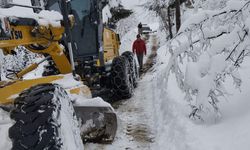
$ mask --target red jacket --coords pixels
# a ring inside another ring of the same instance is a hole
[[[145,42],[141,39],[138,39],[134,41],[132,51],[133,49],[133,53],[139,54],[143,54],[143,52],[146,56],[146,46]]]

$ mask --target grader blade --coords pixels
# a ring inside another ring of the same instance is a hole
[[[81,120],[81,134],[83,142],[107,143],[111,143],[113,141],[116,134],[117,126],[117,117],[113,109],[109,107],[105,107],[101,106],[100,107],[96,106],[74,106],[75,112],[76,112],[76,116]]]

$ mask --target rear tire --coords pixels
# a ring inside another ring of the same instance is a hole
[[[135,54],[129,51],[127,51],[123,53],[122,56],[126,57],[129,62],[130,66],[130,70],[133,83],[134,88],[136,88],[138,83],[139,75],[139,66],[138,68],[137,63],[135,58]]]
[[[112,86],[114,94],[117,99],[127,99],[132,97],[134,90],[133,82],[132,79],[131,74],[130,70],[131,71],[130,67],[129,62],[126,57],[122,56],[118,56],[113,59],[112,65],[111,78]]]
[[[15,99],[14,104],[14,108],[11,112],[11,118],[16,121],[14,125],[9,129],[9,136],[13,143],[12,150],[54,150],[69,149],[68,145],[77,150],[83,148],[82,142],[80,136],[80,132],[72,104],[69,100],[68,96],[64,89],[54,84],[41,84],[24,91]],[[68,144],[71,140],[73,143]]]

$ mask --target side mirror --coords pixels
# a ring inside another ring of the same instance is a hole
[[[1,0],[0,3],[1,8],[9,8],[13,6],[12,3],[13,5],[13,0]]]

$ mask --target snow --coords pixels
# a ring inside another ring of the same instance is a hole
[[[68,89],[72,88],[73,87],[77,87],[82,85],[82,82],[80,81],[75,80],[72,74],[66,74],[68,75],[63,75],[63,78],[55,81],[52,83],[55,83],[61,85],[63,88]]]
[[[6,150],[11,149],[12,144],[10,139],[8,137],[8,129],[11,127],[12,123],[11,119],[9,118],[9,114],[5,112],[1,109],[0,110],[0,134],[3,140],[0,140],[0,149],[2,150]]]
[[[165,150],[165,149],[178,150],[214,150],[212,149],[221,150],[236,150],[234,149],[248,150],[250,146],[249,142],[250,134],[248,128],[250,124],[250,112],[249,108],[250,104],[248,96],[250,96],[248,91],[249,87],[250,79],[247,74],[250,71],[249,58],[243,65],[240,73],[245,83],[242,87],[241,92],[235,89],[232,82],[228,82],[227,89],[230,92],[235,94],[227,96],[227,100],[221,102],[220,107],[221,105],[222,120],[211,124],[197,124],[188,118],[187,114],[189,110],[188,103],[184,101],[185,94],[181,91],[177,85],[176,78],[172,73],[170,76],[167,85],[165,84],[163,78],[158,78],[161,81],[153,80],[151,84],[155,84],[156,88],[155,92],[157,92],[155,98],[156,102],[154,103],[156,112],[157,114],[155,120],[156,120],[157,136],[155,140],[156,141],[154,149]],[[155,72],[155,76],[159,76],[159,72]],[[203,85],[199,82],[196,82],[197,85]],[[193,71],[194,79],[196,73]],[[208,82],[202,84],[208,84]]]
[[[111,19],[112,15],[110,9],[116,7],[118,7],[120,3],[120,0],[109,0],[107,5],[103,8],[102,13],[102,15],[103,23],[107,23],[110,17]]]
[[[156,64],[149,73],[142,77],[133,97],[129,100],[118,102],[116,110],[118,115],[118,132],[114,142],[109,145],[105,145],[89,143],[85,145],[85,149],[89,150],[104,149],[110,150],[123,149],[138,149],[177,150],[249,150],[250,146],[250,132],[249,128],[250,124],[250,103],[249,99],[250,95],[249,89],[250,81],[250,58],[246,57],[240,68],[236,69],[228,77],[223,77],[225,94],[220,100],[218,104],[221,116],[216,116],[211,109],[205,109],[207,116],[204,115],[206,122],[199,122],[188,117],[191,109],[187,100],[187,94],[179,87],[180,81],[172,69],[177,57],[182,55],[183,59],[179,69],[184,73],[179,75],[183,78],[185,88],[188,87],[195,92],[191,97],[195,99],[195,105],[201,105],[205,107],[211,107],[207,100],[210,90],[216,89],[215,81],[221,72],[229,72],[230,68],[226,59],[228,51],[238,42],[243,30],[239,24],[232,28],[229,24],[220,24],[216,26],[220,19],[208,21],[202,35],[196,31],[189,34],[181,34],[174,40],[170,42],[165,42],[165,37],[160,29],[159,19],[139,6],[139,5],[146,1],[134,0],[122,0],[123,3],[126,8],[131,8],[135,11],[132,16],[119,22],[117,31],[121,33],[122,40],[121,53],[127,50],[131,51],[131,45],[134,40],[137,33],[137,24],[141,22],[149,25],[152,29],[157,31],[160,47],[157,52],[157,59]],[[226,3],[227,7],[220,9],[213,10],[212,8],[220,8],[223,1],[212,0],[205,3],[210,5],[207,10],[200,9],[186,12],[183,24],[179,33],[194,29],[194,25],[210,17],[219,12],[227,11],[242,8],[246,1],[240,0],[231,0]],[[7,116],[4,116],[2,122],[5,125],[0,125],[0,134],[5,140],[0,141],[0,149],[10,149],[11,143],[8,138],[7,131],[9,126]],[[111,106],[98,98],[92,99],[88,99],[84,97],[75,97],[77,105],[98,106]],[[80,83],[72,80],[72,76],[67,75],[64,79],[58,82],[67,88],[74,86],[80,85]],[[210,37],[222,32],[231,32],[209,42],[209,47],[202,47],[207,44],[202,38]],[[183,52],[188,51],[190,42],[193,42],[197,40],[201,40],[200,44],[194,45],[193,50],[199,54],[190,55]],[[241,79],[242,84],[238,90],[233,78]],[[246,48],[249,38],[239,47],[238,51]],[[245,25],[245,29],[249,30],[249,16],[244,21]],[[150,39],[147,45],[149,52],[152,45]],[[2,116],[5,112],[0,112]],[[187,54],[191,57],[186,58]],[[231,19],[232,22],[236,21]]]
[[[102,11],[103,16],[103,20],[104,24],[106,22],[108,22],[109,18],[113,17],[112,16],[111,12],[110,11],[110,7],[108,5],[104,7]]]
[[[0,141],[0,149],[4,150],[8,150],[11,149],[12,145],[12,143],[10,139],[8,137],[8,130],[11,126],[13,124],[5,124],[3,125],[1,124],[0,132],[3,140]]]
[[[121,0],[109,0],[109,5],[112,7],[117,7],[119,5],[120,1]]]
[[[78,97],[74,103],[75,106],[82,106],[97,107],[108,107],[112,108],[112,106],[108,103],[104,101],[103,100],[103,99],[98,97],[90,99],[85,99],[87,98],[83,99],[82,97]]]
[[[62,139],[62,144],[63,142],[62,149],[63,150],[68,150],[72,149],[77,150],[84,150],[84,148],[80,135],[80,129],[78,124],[78,120],[76,118],[73,114],[75,113],[74,110],[73,106],[68,96],[65,96],[60,90],[56,89],[58,95],[54,95],[54,101],[55,101],[59,100],[59,104],[56,106],[59,107],[61,103],[61,108],[57,108],[57,109],[61,109],[61,113],[59,119],[56,118],[58,118],[58,114],[54,114],[54,119],[58,121],[61,127],[60,126],[61,130],[59,132],[60,136]],[[59,99],[55,99],[58,97],[59,97]],[[62,95],[64,96],[59,96]]]
[[[106,102],[102,99],[98,97],[94,98],[90,98],[93,96],[89,95],[90,93],[91,95],[90,90],[86,85],[84,85],[82,81],[79,81],[75,80],[72,74],[66,74],[68,75],[63,75],[63,78],[55,81],[52,83],[58,84],[62,87],[68,91],[68,95],[69,93],[72,100],[73,102],[74,100],[74,105],[79,106],[88,106],[93,107],[91,106],[102,107],[108,107],[112,108],[112,106],[108,103]],[[77,87],[82,89],[81,93],[78,95],[74,94],[70,94],[70,90],[76,88],[78,88]]]
[[[227,88],[230,93],[235,93],[227,97],[227,101],[222,101],[221,106],[222,107],[221,112],[223,117],[222,120],[212,125],[205,125],[199,126],[201,125],[190,124],[189,128],[191,134],[196,140],[195,144],[199,144],[199,149],[211,149],[232,150],[239,149],[244,150],[248,150],[250,146],[249,141],[250,137],[250,133],[248,129],[250,122],[250,113],[249,108],[250,104],[249,100],[249,94],[248,90],[250,81],[246,74],[250,71],[249,64],[249,58],[243,65],[244,68],[240,72],[244,81],[243,83],[241,92],[234,89],[233,83],[229,84],[229,82]]]
[[[51,10],[53,11],[42,10],[38,15],[38,19],[39,17],[38,22],[41,25],[47,26],[45,25],[51,25],[55,27],[60,27],[61,25],[61,20],[63,20],[63,17],[59,12],[55,11]]]
[[[155,15],[149,12],[145,11],[145,10],[141,5],[145,3],[145,0],[132,0],[134,1],[130,3],[129,4],[130,0],[122,0],[122,3],[126,9],[132,9],[134,13],[129,17],[121,20],[117,23],[117,27],[116,31],[120,34],[121,38],[120,54],[121,54],[126,51],[132,51],[132,43],[136,40],[136,36],[138,33],[138,29],[137,27],[140,22],[143,24],[147,24],[152,30],[153,31],[157,31],[159,27],[159,18],[157,17],[155,17]],[[146,60],[151,52],[151,47],[152,39],[149,39],[146,46],[147,48],[147,54],[144,59],[144,62],[146,62]]]
[[[141,4],[142,0],[122,0],[122,4],[125,8],[132,9],[130,8],[135,9],[136,9],[137,6]]]
[[[233,0],[231,0],[227,2],[227,8],[226,6],[225,10],[238,10],[242,8],[245,4],[245,1]]]
[[[155,115],[153,107],[154,98],[152,94],[153,90],[152,89],[152,74],[145,76],[139,83],[136,92],[135,90],[135,95],[131,99],[118,102],[112,105],[116,108],[116,112],[118,117],[118,126],[117,135],[113,143],[109,145],[96,144],[92,143],[88,143],[84,146],[86,150],[95,150],[99,149],[106,150],[129,149],[128,150],[132,149],[145,150],[154,149],[151,144],[155,141],[154,136],[154,115]]]
[[[158,51],[157,63],[152,74],[142,79],[139,86],[148,87],[150,84],[149,91],[139,88],[135,94],[136,100],[143,101],[143,103],[146,96],[147,102],[143,107],[149,107],[148,104],[153,97],[153,102],[149,110],[153,110],[149,116],[153,116],[155,133],[155,141],[150,147],[144,149],[175,150],[236,150],[234,149],[248,150],[250,146],[249,142],[250,136],[249,128],[250,120],[250,106],[248,89],[250,84],[249,78],[250,66],[249,58],[241,65],[241,69],[233,73],[234,76],[242,79],[242,83],[241,90],[235,89],[235,83],[228,77],[224,86],[228,94],[219,103],[221,118],[219,119],[210,118],[211,122],[202,123],[194,121],[188,117],[190,111],[189,104],[185,99],[186,94],[179,88],[176,77],[173,73],[166,72],[171,68],[172,64],[167,64],[174,59],[168,51],[171,47],[174,51],[180,52],[188,49],[190,40],[194,41],[201,38],[195,34],[192,40],[189,36],[181,36],[176,40],[171,42],[171,45],[167,44],[162,44],[162,46]],[[213,81],[216,75],[226,69],[228,64],[224,60],[226,59],[226,55],[222,53],[225,47],[229,47],[233,43],[238,42],[238,37],[237,33],[241,32],[236,26],[229,35],[218,38],[210,43],[207,51],[198,57],[196,62],[193,62],[189,59],[184,59],[181,69],[186,70],[185,75],[186,84],[195,89],[200,89],[197,103],[209,104],[205,100],[209,93],[210,89],[215,87]],[[188,12],[186,20],[183,25],[181,31],[183,31],[188,28],[194,23],[198,23],[219,11],[201,11],[191,20],[190,19],[193,13]],[[128,29],[122,40],[128,45],[122,45],[123,49],[129,48],[129,44],[134,40],[130,36],[136,35],[136,27],[133,28],[129,30]],[[127,137],[128,139],[118,135],[118,138],[112,146],[106,146],[111,149],[116,147],[117,143],[120,144],[119,148],[124,148],[124,145],[130,145],[133,138]],[[207,28],[204,32],[207,38],[223,31],[227,32],[227,28],[225,24],[224,27]],[[231,10],[241,8],[244,1],[230,1],[227,8],[220,11]],[[133,101],[122,103],[128,108],[122,111],[127,111],[131,107],[128,103],[137,103]],[[129,118],[122,117],[122,122],[129,122]],[[118,113],[125,116],[118,107]],[[159,37],[159,41],[164,41],[163,37]],[[141,95],[137,94],[142,91],[146,91]],[[199,49],[199,46],[195,46],[194,50]],[[134,22],[127,23],[136,26]],[[146,84],[145,80],[151,81]],[[247,19],[246,26],[249,27]],[[214,1],[219,5],[220,2]],[[135,116],[138,114],[132,112]],[[134,7],[137,11],[139,8]],[[142,18],[135,17],[139,20]]]
[[[228,77],[224,79],[225,83],[224,87],[227,93],[219,102],[220,113],[221,113],[220,119],[216,119],[215,116],[208,116],[211,120],[207,122],[197,122],[192,120],[188,116],[190,110],[188,101],[185,101],[186,97],[185,93],[180,89],[175,74],[168,72],[173,64],[175,55],[164,52],[167,49],[173,49],[177,56],[182,51],[187,51],[189,41],[194,41],[203,37],[195,34],[197,33],[192,33],[192,36],[182,36],[181,33],[178,38],[171,42],[171,45],[166,45],[170,48],[163,47],[158,50],[158,63],[156,75],[157,80],[152,83],[156,84],[157,90],[155,90],[158,94],[155,110],[158,115],[156,120],[157,128],[155,149],[188,150],[236,150],[234,149],[248,150],[250,146],[249,142],[250,134],[248,127],[250,123],[249,98],[248,92],[249,88],[249,73],[250,69],[249,62],[249,58],[245,59],[244,62],[238,70],[233,73],[234,76],[242,79],[242,83],[241,90],[236,89],[233,81]],[[238,42],[239,33],[241,36],[241,27],[229,28],[231,33],[211,41],[210,45],[205,52],[201,51],[198,58],[195,56],[189,59],[184,59],[183,65],[179,67],[184,71],[186,85],[194,89],[199,89],[196,96],[197,100],[196,102],[204,105],[209,104],[204,100],[208,96],[209,90],[215,87],[213,83],[217,75],[227,69],[228,64],[225,60],[227,55],[222,52],[233,44]],[[192,13],[188,14],[179,33],[183,32],[187,29],[192,29],[194,24],[196,24],[219,11],[206,11],[200,10],[194,18]],[[225,28],[218,27],[213,28],[213,24],[208,24],[209,28],[204,33],[206,37],[219,33],[228,29],[227,25],[222,24]],[[236,9],[243,7],[244,1],[230,1],[227,8],[221,11]],[[244,41],[240,49],[247,45]],[[192,49],[196,52],[196,46]],[[212,110],[209,114],[213,114]]]
[[[206,53],[201,56],[200,55],[199,61],[195,63],[193,62],[188,63],[186,70],[185,77],[185,81],[187,85],[188,86],[192,89],[194,90],[198,90],[197,99],[197,106],[204,105],[206,102],[206,100],[209,95],[210,89],[215,89],[215,86],[213,82],[214,78],[216,78],[216,75],[226,69],[226,63],[224,60],[227,58],[223,55],[216,55],[211,58],[210,57],[207,53]],[[205,105],[209,105],[208,103]]]
[[[14,6],[10,8],[0,8],[0,17],[6,17],[4,16],[13,17],[29,18],[34,19],[41,25],[42,25],[46,26],[51,25],[55,27],[59,27],[61,26],[60,21],[61,21],[63,17],[62,16],[59,12],[53,11],[42,10],[39,14],[34,13],[32,8],[26,8]],[[31,2],[30,1],[26,1],[24,2],[20,0],[15,0],[12,2],[19,4],[31,6]]]

